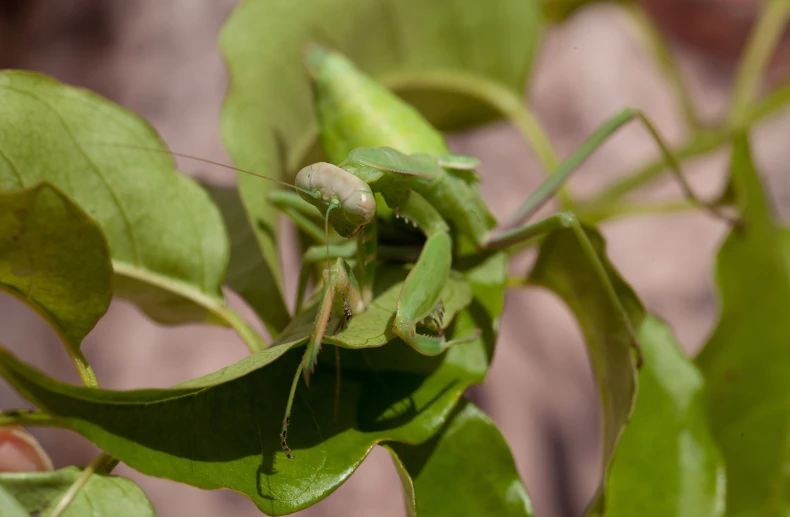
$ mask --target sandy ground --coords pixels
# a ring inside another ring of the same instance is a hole
[[[217,122],[227,78],[215,44],[217,31],[235,1],[147,0],[124,3],[81,0],[22,15],[23,25],[0,24],[3,66],[38,69],[69,83],[89,87],[146,117],[160,132],[171,148],[217,160],[228,161],[220,142]],[[494,419],[508,440],[539,516],[578,516],[597,485],[600,460],[595,393],[579,330],[564,306],[553,296],[537,290],[509,292],[497,354],[487,381],[470,394]],[[620,11],[614,8],[592,8],[547,35],[529,96],[562,156],[567,155],[599,124],[625,106],[642,107],[673,143],[684,139],[681,121],[667,87]],[[616,221],[604,227],[611,257],[651,310],[671,323],[685,349],[693,353],[701,347],[718,317],[711,266],[726,228],[703,214],[687,214]],[[131,305],[118,300],[82,346],[106,388],[163,387],[216,370],[245,356],[245,349],[231,331],[199,326],[164,328],[149,322]],[[500,218],[509,214],[543,177],[536,159],[512,128],[503,123],[451,138],[453,149],[482,157],[483,193]],[[348,482],[326,500],[298,515],[355,515],[404,516],[398,478],[385,451],[377,449]],[[79,382],[53,333],[21,304],[0,294],[0,341],[20,356],[61,379]],[[254,506],[242,496],[226,491],[205,492],[188,486],[146,477],[121,465],[115,472],[135,479],[152,499],[160,516],[258,515]],[[571,186],[581,198],[658,154],[646,132],[634,126],[620,133],[590,160]],[[790,121],[786,115],[762,126],[754,142],[760,167],[767,177],[780,214],[790,209],[790,179],[783,173],[790,153],[785,140]],[[726,107],[729,70],[681,51],[681,63],[705,116],[714,120]],[[81,438],[62,431],[35,430],[57,466],[91,461],[96,449]],[[722,187],[728,156],[723,154],[691,164],[694,186],[709,196]],[[0,387],[0,408],[24,406],[23,401],[3,383]],[[667,181],[647,191],[645,198],[677,196],[677,189]],[[184,171],[198,177],[228,177],[184,162]],[[513,274],[526,270],[530,257],[512,264]],[[15,13],[6,7],[21,2],[0,3],[7,20]],[[295,291],[293,271],[287,277],[288,292]],[[74,7],[81,9],[81,21],[74,17]]]

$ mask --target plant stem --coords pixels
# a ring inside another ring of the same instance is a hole
[[[603,221],[625,216],[662,214],[683,212],[699,209],[699,205],[686,201],[679,202],[643,203],[634,204],[628,203],[617,203],[607,206],[586,207],[582,204],[577,211],[577,215],[584,223],[591,224],[597,224]]]
[[[87,360],[80,349],[67,346],[65,347],[71,359],[77,370],[84,385],[88,387],[95,388],[99,387],[98,381],[95,374]]]
[[[726,126],[731,127],[742,127],[745,120],[748,116],[749,106],[755,97],[765,68],[772,56],[777,43],[781,37],[790,14],[790,0],[770,0],[763,10],[757,23],[753,29],[737,74],[729,113]]]
[[[767,95],[753,107],[748,118],[744,122],[743,127],[748,127],[754,123],[773,114],[786,106],[790,100],[790,84],[779,87]]]
[[[507,110],[505,113],[511,120],[519,131],[526,142],[531,145],[543,167],[547,173],[553,172],[560,163],[555,150],[537,118],[532,111],[526,104],[516,103],[505,105],[504,104],[500,107]]]
[[[264,350],[265,344],[260,337],[240,315],[228,307],[216,307],[215,312],[222,320],[230,325],[239,335],[247,346],[251,354]]]
[[[103,452],[95,458],[81,473],[80,475],[69,488],[66,492],[58,501],[55,507],[48,513],[49,517],[60,517],[68,507],[82,488],[96,471],[102,472],[106,467],[106,465],[116,461],[113,457]]]
[[[545,171],[549,174],[553,173],[559,166],[559,159],[549,139],[537,118],[527,104],[518,102],[508,106],[503,105],[500,109],[507,109],[506,114],[514,124],[521,134],[523,138],[534,150]],[[573,202],[567,189],[564,185],[558,190],[557,195],[563,209],[572,210]]]
[[[40,410],[10,410],[0,412],[0,427],[10,425],[15,425],[47,427],[65,427],[65,425],[50,415]]]
[[[681,109],[682,113],[687,124],[695,134],[703,128],[678,64],[672,52],[650,18],[639,4],[629,4],[625,6],[626,11],[630,16],[637,29],[637,36],[643,40],[646,47],[651,52],[666,78],[674,96]]]

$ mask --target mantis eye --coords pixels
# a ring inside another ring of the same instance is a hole
[[[347,220],[351,224],[360,226],[369,224],[375,216],[376,210],[376,203],[375,198],[368,185],[363,182],[364,188],[360,188],[352,193],[353,194],[343,201],[342,207]]]

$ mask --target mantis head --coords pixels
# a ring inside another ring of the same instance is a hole
[[[357,234],[362,227],[372,222],[376,212],[376,203],[374,195],[370,187],[365,181],[337,166],[322,161],[303,168],[297,173],[294,183],[303,199],[318,208],[324,217],[332,204],[338,208],[330,210],[329,217],[329,222],[339,235],[346,237],[351,237]]]

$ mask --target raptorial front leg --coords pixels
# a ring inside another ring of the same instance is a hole
[[[282,448],[288,458],[292,459],[291,449],[287,446],[287,431],[290,421],[292,406],[300,376],[303,375],[305,382],[309,386],[310,376],[315,366],[326,331],[334,332],[347,323],[352,314],[362,309],[362,300],[358,286],[350,267],[342,258],[338,258],[336,262],[328,269],[324,270],[324,282],[323,295],[319,305],[312,333],[308,340],[307,347],[294,377],[288,399],[280,437]]]
[[[450,346],[469,341],[477,337],[476,335],[459,339],[448,341],[441,330],[441,319],[443,315],[443,304],[441,300],[441,294],[449,276],[452,258],[452,245],[450,235],[443,232],[430,235],[417,262],[406,278],[398,300],[396,316],[394,321],[393,332],[419,353],[430,356],[441,354]],[[439,328],[436,336],[417,333],[417,325],[427,319],[431,320],[431,325]]]
[[[631,338],[632,344],[637,353],[637,366],[641,367],[643,360],[643,353],[637,337],[636,330],[616,291],[603,263],[577,218],[573,213],[563,212],[551,216],[532,224],[526,225],[513,229],[493,232],[483,244],[486,249],[504,249],[530,239],[542,236],[561,229],[568,229],[572,231],[578,240],[584,254],[590,262],[596,274],[603,286],[615,312],[619,315]]]
[[[422,354],[431,356],[441,354],[451,345],[471,340],[475,337],[451,341],[447,341],[436,320],[443,309],[441,298],[442,291],[449,277],[452,260],[452,242],[447,224],[436,209],[418,193],[411,191],[400,197],[393,196],[392,193],[383,193],[386,200],[398,216],[421,230],[427,239],[414,266],[405,279],[398,301],[393,328],[393,332],[411,347]],[[430,327],[439,327],[436,335],[419,334],[416,327],[427,320]]]

